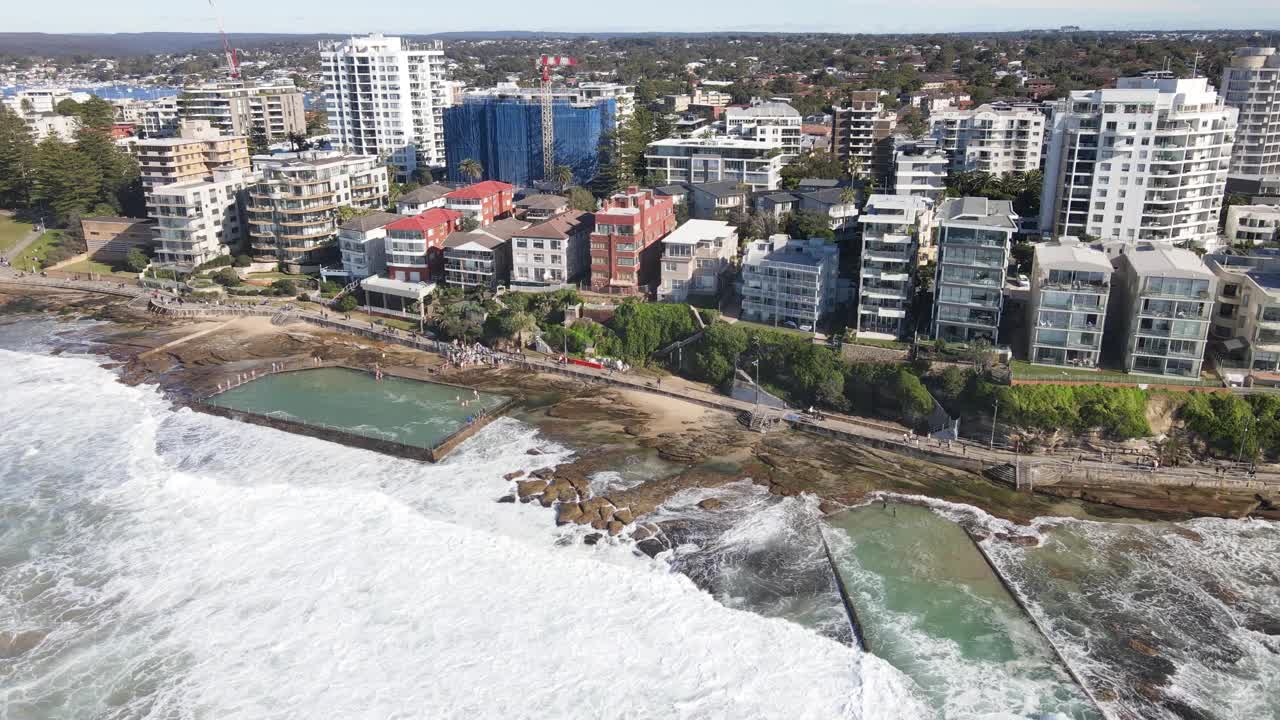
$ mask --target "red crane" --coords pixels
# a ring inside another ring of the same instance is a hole
[[[553,108],[551,88],[551,67],[575,66],[578,62],[575,58],[563,56],[555,56],[541,55],[538,61],[538,66],[541,71],[541,103],[544,176],[543,181],[548,182],[553,181],[554,167],[554,137]]]
[[[231,47],[223,26],[222,18],[213,0],[208,0],[210,7],[214,10],[220,35],[224,46],[224,51],[230,78],[234,80],[240,79],[240,72],[238,62],[237,51]]]

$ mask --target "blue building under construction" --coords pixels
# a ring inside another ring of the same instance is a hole
[[[444,128],[448,180],[467,181],[460,171],[461,163],[468,158],[478,161],[484,169],[484,178],[507,182],[519,187],[528,187],[543,179],[542,109],[537,96],[467,96],[461,104],[444,110]],[[561,97],[553,100],[555,165],[564,165],[572,169],[575,183],[586,185],[597,175],[601,159],[600,146],[603,137],[615,129],[617,114],[616,101],[612,98],[596,98],[588,100],[572,100]]]

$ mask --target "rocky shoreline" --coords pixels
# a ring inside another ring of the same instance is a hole
[[[266,318],[245,318],[221,323],[168,319],[137,310],[124,301],[81,293],[54,291],[4,295],[0,289],[0,315],[92,319],[107,322],[87,334],[85,349],[112,357],[123,382],[155,384],[178,403],[209,394],[223,377],[274,363],[314,357],[355,366],[381,366],[413,377],[436,378],[495,392],[518,393],[527,399],[517,417],[534,425],[549,438],[573,448],[592,448],[546,477],[513,479],[509,501],[536,501],[555,510],[557,523],[589,526],[597,532],[615,534],[643,519],[674,493],[693,487],[713,487],[746,478],[778,496],[816,495],[825,513],[862,502],[878,491],[923,496],[976,506],[997,517],[1024,525],[1041,516],[1069,516],[1102,519],[1182,519],[1199,516],[1280,518],[1280,499],[1214,488],[1074,486],[1062,484],[1037,489],[1035,494],[1019,492],[972,473],[854,443],[784,429],[764,434],[747,431],[732,414],[637,392],[591,386],[570,379],[508,368],[447,369],[439,356],[295,323],[279,327]],[[628,488],[599,497],[589,493],[589,475],[614,468],[637,453],[650,454],[665,470]],[[641,524],[631,532],[641,543],[648,539]]]

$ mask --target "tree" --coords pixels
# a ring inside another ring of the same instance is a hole
[[[909,135],[914,138],[918,138],[924,136],[928,128],[921,110],[917,106],[912,106],[899,117],[898,126],[904,128]]]
[[[132,272],[141,272],[146,269],[150,262],[150,260],[144,252],[139,247],[134,247],[129,250],[125,259],[125,267]]]
[[[339,298],[335,304],[335,309],[340,312],[347,313],[354,311],[359,305],[357,299],[351,294],[347,294]]]
[[[211,279],[216,283],[225,287],[233,287],[240,284],[240,278],[234,269],[227,267],[223,267],[214,274]]]
[[[80,103],[72,98],[67,98],[60,101],[55,105],[54,110],[58,115],[67,116],[78,116],[80,109]]]
[[[304,133],[291,132],[287,134],[286,138],[295,152],[301,152],[311,148],[311,144]]]
[[[459,166],[459,171],[463,177],[473,182],[477,182],[484,176],[484,168],[477,160],[470,158],[462,160]]]
[[[297,285],[292,279],[283,278],[274,281],[271,286],[277,295],[282,296],[294,296],[298,294]]]
[[[847,179],[848,175],[836,155],[830,152],[819,152],[809,151],[802,154],[790,163],[783,167],[781,171],[781,186],[786,189],[793,189],[797,187],[800,181],[805,178],[840,179]]]
[[[101,173],[93,163],[73,146],[52,135],[45,138],[35,149],[30,196],[31,203],[52,213],[57,224],[65,225],[73,214],[83,214],[97,203],[102,182]]]
[[[75,149],[97,168],[98,182],[95,189],[98,201],[109,205],[118,213],[126,204],[130,193],[141,189],[133,184],[140,176],[139,166],[133,157],[121,151],[110,134],[111,122],[109,114],[104,121],[104,111],[99,104],[91,100],[81,106],[81,125],[76,133]]]
[[[461,221],[460,228],[462,232],[471,232],[475,230],[479,227],[479,223],[473,215],[465,215]]]
[[[830,226],[830,219],[826,214],[815,211],[800,211],[787,214],[784,223],[787,234],[796,239],[821,238],[834,241],[834,232]]]
[[[597,208],[597,203],[595,198],[587,189],[580,187],[573,187],[569,189],[568,199],[570,207],[575,210],[587,212],[594,212]]]
[[[234,257],[233,266],[239,268],[244,268],[248,267],[253,263],[249,255],[241,254]]]
[[[269,142],[268,136],[263,128],[256,126],[252,130],[249,137],[249,151],[251,155],[266,155],[270,153]]]
[[[553,170],[553,180],[557,185],[562,193],[573,183],[573,170],[569,166],[563,165],[557,165]]]
[[[0,106],[0,207],[13,208],[22,208],[28,205],[35,151],[35,147],[27,127],[21,118],[4,106]]]

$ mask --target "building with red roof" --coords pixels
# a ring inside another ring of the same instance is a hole
[[[450,233],[461,229],[463,216],[461,212],[445,208],[432,208],[418,215],[393,222],[386,226],[385,251],[387,274],[390,279],[408,282],[428,282],[442,274],[444,265],[443,252],[444,242]]]
[[[660,279],[659,263],[662,250],[661,240],[676,228],[673,198],[666,196],[656,196],[652,190],[630,187],[626,191],[614,194],[595,215],[595,224],[591,239],[591,286],[594,291],[627,294],[647,293],[651,286],[656,286]]]
[[[453,191],[445,195],[446,208],[460,212],[475,219],[480,226],[487,225],[512,213],[513,209],[514,186],[500,181],[489,180],[470,185]]]

